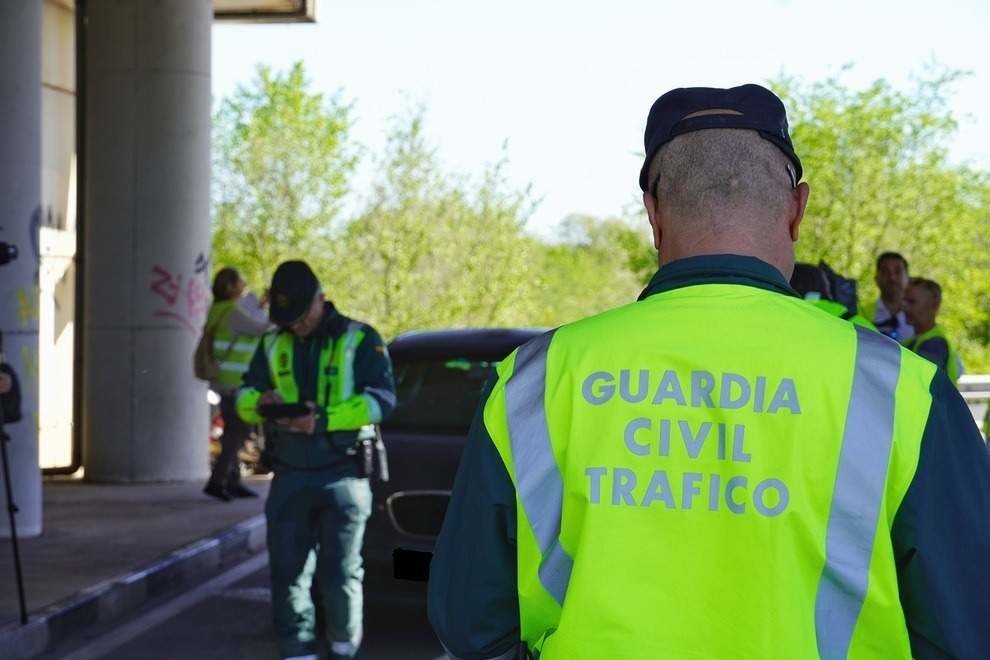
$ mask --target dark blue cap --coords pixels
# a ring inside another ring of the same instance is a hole
[[[309,310],[320,287],[316,276],[306,262],[299,260],[292,260],[281,263],[274,272],[269,292],[270,300],[269,318],[277,326],[286,327],[301,320]]]
[[[646,193],[651,182],[647,181],[650,163],[660,148],[678,136],[693,131],[716,128],[748,129],[757,131],[760,136],[776,145],[791,161],[795,169],[795,183],[801,179],[803,171],[790,139],[785,109],[780,99],[769,90],[754,83],[728,89],[695,87],[674,89],[657,98],[649,113],[644,137],[645,158],[640,175],[640,187]],[[706,110],[733,110],[740,114],[711,114],[684,119],[687,115]]]

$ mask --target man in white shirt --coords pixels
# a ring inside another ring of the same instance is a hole
[[[900,254],[895,252],[885,252],[878,256],[876,263],[875,281],[880,291],[880,296],[877,301],[872,315],[864,314],[872,319],[879,331],[901,343],[914,337],[914,330],[907,320],[903,307],[903,297],[909,281],[908,261]]]

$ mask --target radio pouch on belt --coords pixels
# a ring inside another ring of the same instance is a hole
[[[387,453],[380,429],[376,424],[374,428],[374,437],[360,439],[356,447],[356,452],[363,476],[380,483],[386,483],[389,479],[389,473]]]

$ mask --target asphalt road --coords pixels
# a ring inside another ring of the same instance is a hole
[[[98,636],[76,641],[75,648],[60,649],[47,657],[69,660],[125,659],[130,660],[270,660],[278,658],[270,623],[270,597],[267,555],[261,555],[233,568],[189,592],[135,614],[133,618]],[[372,584],[366,591],[365,614],[365,637],[360,660],[432,660],[446,657],[426,621],[424,589],[409,589],[402,593],[377,592]]]

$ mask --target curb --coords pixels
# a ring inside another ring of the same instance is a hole
[[[27,624],[12,623],[0,628],[0,655],[11,660],[25,660],[36,657],[52,649],[65,640],[93,627],[113,622],[129,614],[150,600],[182,591],[264,549],[265,545],[265,519],[262,513],[212,536],[197,540],[131,572],[87,588],[63,600],[31,613]]]

